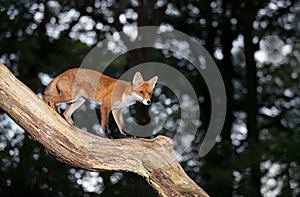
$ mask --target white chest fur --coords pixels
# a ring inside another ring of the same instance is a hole
[[[133,94],[131,95],[124,95],[122,96],[122,100],[120,101],[115,102],[112,107],[112,109],[115,109],[127,107],[136,103],[137,99],[135,95]]]

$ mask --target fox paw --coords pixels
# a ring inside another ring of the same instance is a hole
[[[126,133],[128,132],[123,131],[121,132],[124,138],[135,138],[137,137],[130,134]]]

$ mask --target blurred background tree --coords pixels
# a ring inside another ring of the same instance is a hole
[[[118,31],[130,32],[135,27],[151,25],[181,31],[195,38],[205,47],[215,60],[221,72],[226,87],[227,99],[227,114],[225,124],[214,148],[203,158],[198,157],[198,150],[208,125],[210,116],[210,100],[207,88],[203,80],[199,83],[201,76],[189,62],[168,52],[147,48],[130,51],[113,62],[109,74],[114,77],[118,77],[128,69],[138,64],[151,61],[162,62],[171,65],[185,75],[193,85],[199,98],[201,110],[201,124],[192,145],[179,159],[189,176],[212,196],[298,196],[300,192],[300,171],[299,160],[300,132],[299,109],[300,105],[298,80],[300,55],[299,35],[300,22],[300,3],[294,0],[240,1],[225,0],[205,1],[194,0],[188,1],[149,0],[107,1],[102,0],[88,1],[73,0],[69,1],[42,0],[32,1],[0,1],[0,62],[4,64],[23,82],[40,96],[49,80],[61,72],[72,67],[79,67],[86,54],[102,40]],[[6,114],[2,113],[0,117],[0,193],[4,196],[26,195],[55,196],[136,196],[157,196],[146,182],[136,175],[124,172],[106,173],[94,173],[70,167],[57,161],[15,124]],[[153,99],[171,110],[166,124],[160,134],[173,136],[177,125],[176,121],[180,116],[177,100],[171,90],[159,85]],[[114,131],[116,126],[112,120],[110,126]]]

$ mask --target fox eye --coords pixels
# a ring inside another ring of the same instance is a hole
[[[140,94],[144,94],[143,91],[139,91]]]

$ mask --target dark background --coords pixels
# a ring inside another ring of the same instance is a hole
[[[114,61],[108,74],[117,77],[133,66],[144,62],[155,61],[171,65],[186,76],[194,86],[199,100],[201,112],[201,123],[192,145],[181,157],[180,161],[187,174],[211,196],[298,196],[300,192],[300,133],[299,129],[300,101],[299,97],[300,51],[299,39],[300,17],[300,3],[293,0],[211,0],[171,1],[167,0],[95,1],[28,1],[0,1],[0,62],[4,64],[23,82],[40,95],[46,86],[42,79],[51,78],[70,67],[79,67],[83,59],[95,45],[113,33],[131,27],[152,25],[169,27],[183,32],[197,39],[203,45],[216,61],[225,83],[227,96],[227,114],[225,124],[214,148],[203,158],[198,157],[198,150],[210,119],[210,99],[205,83],[198,80],[202,76],[186,60],[180,59],[175,55],[152,49],[133,50]],[[155,192],[142,178],[127,172],[93,173],[72,167],[59,162],[11,121],[3,112],[0,117],[0,196],[96,196],[157,196]],[[161,93],[152,99],[170,108],[178,103],[171,90],[160,85]],[[165,126],[159,134],[173,136],[175,130],[174,126]],[[169,121],[174,123],[180,116],[180,110],[174,110],[169,116]],[[110,130],[115,130],[115,123],[111,120]],[[162,102],[169,97],[172,102]]]

